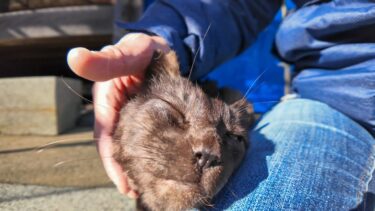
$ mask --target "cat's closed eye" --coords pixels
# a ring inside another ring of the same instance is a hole
[[[226,132],[225,135],[226,139],[231,141],[235,141],[241,143],[245,142],[246,139],[243,136],[235,134],[231,132]]]
[[[160,98],[154,100],[154,112],[155,112],[154,116],[156,120],[160,120],[161,124],[163,121],[167,126],[171,126],[176,128],[185,129],[189,126],[189,122],[184,114],[178,107],[166,100],[162,98]]]

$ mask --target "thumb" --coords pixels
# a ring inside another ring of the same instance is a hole
[[[132,55],[128,55],[120,52],[119,48],[116,46],[108,46],[99,51],[90,51],[84,48],[75,48],[69,51],[67,58],[69,67],[78,75],[86,79],[94,81],[105,81],[109,80],[113,78],[136,73],[140,70],[145,70],[147,62],[141,62],[141,58],[136,58]],[[137,64],[136,60],[140,61]]]
[[[143,73],[150,61],[154,50],[154,46],[150,37],[146,35],[138,35],[135,34],[131,36],[129,35],[125,37],[117,44],[104,47],[101,51],[90,51],[84,48],[75,48],[70,50],[67,56],[68,66],[78,75],[89,80],[96,81],[105,81],[117,77],[126,75],[143,74]]]

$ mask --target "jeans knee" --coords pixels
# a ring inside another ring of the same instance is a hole
[[[369,140],[373,139],[369,132],[364,128],[356,122],[348,117],[344,114],[334,109],[328,105],[321,102],[308,99],[296,98],[298,99],[294,99],[281,102],[263,117],[257,126],[257,128],[263,127],[264,125],[272,123],[299,124],[304,124],[320,126],[324,127],[328,127],[334,130],[339,131],[343,131],[361,139]]]

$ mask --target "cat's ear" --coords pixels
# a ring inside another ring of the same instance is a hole
[[[158,76],[162,74],[163,75],[167,75],[171,77],[171,78],[175,78],[179,77],[180,73],[179,63],[178,60],[177,56],[175,52],[171,50],[168,52],[164,52],[160,50],[155,50],[151,62],[148,68],[146,73],[146,77]]]
[[[248,128],[254,123],[255,119],[254,110],[252,104],[247,101],[244,99],[240,99],[230,105],[230,108],[235,115],[235,116],[239,118],[241,123],[244,127]]]

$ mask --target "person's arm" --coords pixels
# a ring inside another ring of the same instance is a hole
[[[370,1],[357,2],[353,1],[343,1],[339,4],[335,1],[330,1],[325,3],[313,4],[304,7],[294,12],[283,22],[276,35],[275,42],[280,56],[286,61],[295,65],[295,69],[298,74],[293,80],[293,89],[301,97],[320,101],[327,104],[355,120],[370,131],[375,137],[375,76],[374,72],[375,64],[375,31],[373,25],[375,18],[375,3]]]
[[[68,63],[71,69],[79,76],[96,82],[93,93],[95,116],[95,124],[94,135],[97,140],[98,150],[108,175],[122,193],[135,197],[137,194],[130,189],[122,168],[112,157],[113,152],[112,135],[113,130],[119,117],[119,110],[127,101],[125,96],[137,93],[138,87],[144,79],[144,72],[151,59],[154,50],[160,49],[166,52],[171,48],[177,51],[181,65],[183,74],[187,74],[195,54],[201,46],[193,74],[193,79],[205,74],[214,67],[237,54],[254,40],[256,36],[272,19],[282,0],[217,0],[213,1],[203,0],[192,0],[180,1],[174,0],[172,1],[158,1],[151,6],[139,22],[121,26],[140,32],[145,32],[160,36],[150,36],[140,33],[127,35],[114,45],[107,46],[99,51],[90,51],[84,48],[73,48],[68,55]],[[203,36],[211,23],[210,31],[203,43]]]
[[[255,39],[258,33],[266,27],[272,20],[279,8],[282,2],[281,0],[218,0],[214,1],[210,0],[191,0],[187,1],[171,0],[160,0],[154,2],[146,11],[142,18],[138,22],[132,23],[125,23],[117,22],[116,25],[130,31],[145,32],[163,37],[168,43],[171,48],[177,52],[181,66],[182,74],[187,75],[191,67],[194,56],[198,53],[192,74],[192,78],[196,79],[204,75],[215,67],[238,54],[252,43]],[[207,36],[203,39],[207,31]]]

